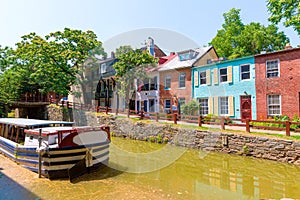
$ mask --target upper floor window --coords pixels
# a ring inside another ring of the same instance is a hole
[[[268,115],[273,116],[277,115],[281,115],[281,99],[280,95],[267,95],[268,111]]]
[[[223,68],[221,69],[220,70],[220,82],[227,82],[228,78],[227,73],[227,68]]]
[[[179,76],[179,81],[178,79],[179,83],[179,88],[181,88],[185,87],[186,77],[186,73],[182,72],[184,73],[180,73]]]
[[[171,88],[171,79],[170,75],[166,75],[165,78],[165,88]]]
[[[100,67],[100,71],[101,75],[102,73],[106,73],[107,69],[107,67],[106,63],[102,63]]]
[[[266,64],[266,77],[269,78],[275,77],[279,77],[279,60],[274,60],[270,61],[267,61]]]
[[[250,79],[250,65],[248,64],[244,65],[242,65],[240,66],[241,80],[245,80]]]
[[[206,76],[206,71],[202,72],[200,72],[200,85],[206,84],[207,83],[206,78],[207,74]]]

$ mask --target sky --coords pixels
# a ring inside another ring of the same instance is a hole
[[[223,14],[227,12],[232,8],[237,8],[241,9],[240,15],[244,25],[253,22],[258,22],[264,25],[268,25],[268,14],[265,0],[187,0],[183,1],[171,0],[108,0],[0,0],[0,45],[14,47],[14,44],[21,41],[21,36],[35,31],[38,35],[43,36],[55,31],[62,30],[65,26],[73,29],[90,30],[95,32],[99,40],[103,42],[104,49],[109,52],[117,46],[135,43],[133,46],[143,43],[149,36],[153,38],[158,46],[162,45],[162,50],[169,51],[178,51],[197,46],[207,45],[217,34],[217,30],[221,29],[224,21]],[[290,39],[290,43],[294,47],[300,44],[300,39],[296,32],[291,28],[285,28],[280,24],[280,30],[284,32]],[[174,47],[176,43],[181,44]],[[186,38],[182,40],[179,38]]]

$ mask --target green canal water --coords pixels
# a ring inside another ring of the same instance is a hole
[[[19,199],[18,192],[21,185],[26,192],[22,191],[22,199],[142,199],[231,199],[276,199],[287,198],[300,199],[300,167],[292,165],[257,159],[247,157],[214,153],[207,153],[196,150],[192,150],[145,142],[129,140],[118,138],[113,138],[111,147],[110,162],[109,167],[103,167],[96,171],[78,178],[72,184],[67,180],[56,180],[38,179],[35,174],[18,166],[17,171],[13,173],[14,163],[2,166],[3,170],[3,175],[8,177],[14,184],[10,183],[8,187],[3,183],[5,178],[0,178],[0,198],[5,196],[8,199]],[[5,171],[6,167],[10,168]]]

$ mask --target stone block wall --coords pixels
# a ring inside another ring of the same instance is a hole
[[[163,143],[167,143],[178,146],[197,149],[205,151],[211,151],[249,156],[271,160],[295,164],[300,166],[300,142],[292,140],[289,140],[245,134],[221,132],[201,131],[193,129],[188,129],[176,127],[166,124],[145,123],[139,121],[135,122],[126,118],[117,118],[114,116],[110,117],[98,117],[99,124],[106,124],[110,126],[112,135],[119,137],[129,138],[131,139],[147,141],[154,141]]]

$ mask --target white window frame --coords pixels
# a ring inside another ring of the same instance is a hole
[[[268,116],[278,116],[282,114],[281,107],[281,95],[279,94],[270,94],[268,95],[267,96],[267,108]],[[277,104],[273,102],[270,103],[270,97],[275,97],[273,96],[277,96],[279,97],[278,101],[279,99],[279,104]],[[274,113],[275,110],[279,110],[279,113]],[[274,107],[272,108],[273,112],[271,112],[271,107]],[[279,109],[273,108],[275,107],[279,107]]]
[[[251,78],[251,74],[250,69],[251,65],[249,64],[243,64],[241,65],[240,66],[240,80],[244,81],[245,80],[250,80]],[[242,69],[244,66],[249,66],[249,71],[243,72]],[[245,77],[243,80],[243,74],[249,74],[249,78],[246,79]]]
[[[200,104],[199,114],[203,116],[205,116],[209,114],[209,98],[199,98],[198,100],[199,106]],[[207,104],[205,105],[203,105],[201,101],[203,101],[203,100],[207,101],[203,103]]]
[[[179,72],[178,81],[178,88],[185,88],[186,86],[186,73],[185,72],[181,72],[180,74]],[[181,79],[182,77],[180,76],[184,75],[184,79],[183,80]]]
[[[171,88],[171,76],[170,75],[166,75],[165,78],[164,83],[165,81],[165,88],[167,89]],[[167,79],[169,79],[169,87],[167,87]]]
[[[280,77],[280,63],[279,59],[274,59],[276,60],[267,60],[266,63],[266,78],[273,78]],[[268,67],[272,67],[267,64],[273,62],[277,62],[277,71],[278,75],[276,76],[267,76],[270,74],[276,73],[276,68],[275,70],[273,69],[268,69]]]
[[[219,79],[220,83],[224,83],[228,82],[228,69],[226,68],[220,68],[219,71]],[[221,74],[221,70],[223,70],[226,69],[226,75],[222,75]],[[225,77],[226,76],[226,81],[222,81],[222,77]]]
[[[207,83],[207,76],[206,71],[201,71],[200,74],[200,85],[206,85]],[[203,73],[206,75],[203,77],[201,77],[202,72]],[[205,80],[205,83],[202,83],[202,80]]]
[[[219,97],[219,111],[220,115],[229,115],[229,100],[228,96],[223,96],[225,97]],[[227,101],[225,102],[222,101]]]

